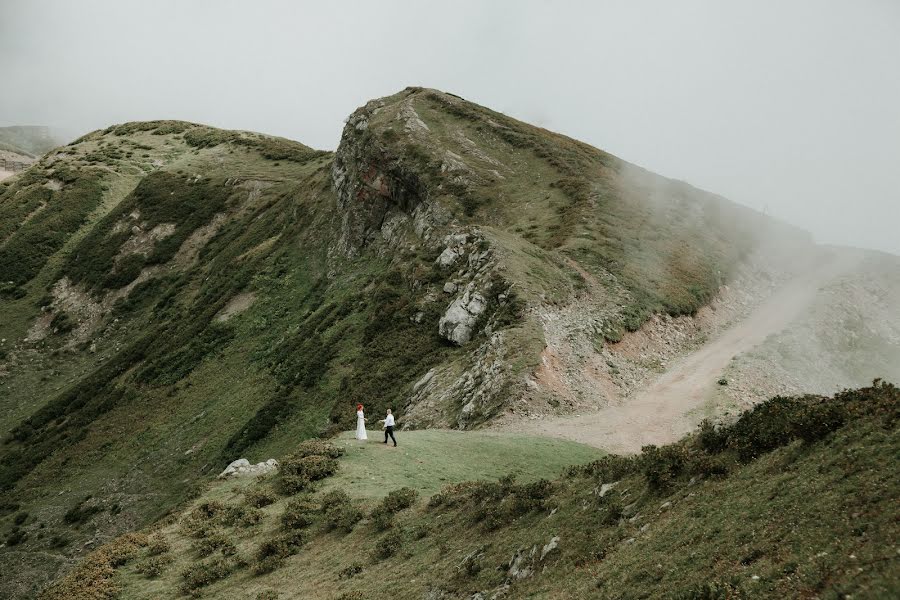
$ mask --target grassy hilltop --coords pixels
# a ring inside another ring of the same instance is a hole
[[[583,342],[581,357],[606,374],[619,372],[598,353],[657,315],[689,316],[708,303],[760,246],[776,242],[785,253],[809,252],[808,236],[722,198],[642,170],[595,148],[432,89],[412,88],[369,103],[350,116],[336,153],[322,152],[282,138],[176,121],[127,123],[96,131],[42,156],[34,166],[0,184],[0,496],[0,570],[18,575],[0,580],[0,595],[30,593],[70,569],[92,549],[119,534],[149,525],[195,496],[229,462],[241,456],[256,461],[289,455],[302,441],[351,428],[356,401],[365,403],[371,416],[391,406],[407,428],[477,429],[523,399],[553,408],[560,400],[532,380],[548,342],[548,323],[558,323]],[[575,450],[552,465],[584,458]]]

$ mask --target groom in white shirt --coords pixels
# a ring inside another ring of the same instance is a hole
[[[384,420],[384,427],[385,433],[384,444],[388,444],[388,435],[393,442],[394,447],[396,447],[397,443],[393,432],[395,421],[391,411],[391,409],[387,409],[387,414]]]

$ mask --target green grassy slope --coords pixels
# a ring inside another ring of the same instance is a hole
[[[0,502],[6,545],[0,548],[0,571],[43,557],[43,567],[30,570],[32,588],[64,571],[92,545],[154,520],[186,499],[233,459],[243,456],[255,461],[288,454],[299,441],[350,428],[358,401],[376,415],[390,405],[407,426],[478,427],[518,398],[546,343],[538,309],[584,301],[598,345],[640,325],[653,311],[688,313],[707,301],[756,242],[757,229],[781,229],[752,212],[687,186],[642,172],[601,151],[437,91],[413,88],[369,104],[350,117],[337,153],[324,153],[285,139],[176,121],[128,123],[97,131],[44,155],[32,168],[0,184],[0,435]],[[450,305],[468,299],[485,310],[472,321],[470,341],[451,344],[437,326]],[[459,254],[449,263],[436,260],[451,250]]]
[[[538,451],[529,439],[471,438],[483,452],[481,461],[469,462],[456,437],[434,435],[425,440],[432,451],[422,455],[453,468],[471,463],[470,479],[492,474],[495,448],[518,446],[524,451],[520,465],[531,477],[449,484],[438,494],[400,492],[380,501],[380,487],[357,483],[360,460],[351,447],[337,462],[336,478],[284,497],[279,475],[260,482],[234,481],[213,485],[192,504],[151,530],[124,537],[95,553],[47,594],[47,598],[171,598],[185,592],[216,598],[471,598],[475,594],[523,598],[767,598],[771,597],[888,598],[897,593],[897,496],[900,486],[896,469],[900,392],[893,385],[876,383],[873,387],[843,393],[833,398],[777,398],[755,408],[728,426],[703,428],[694,436],[664,448],[647,447],[637,458],[606,457],[572,469],[554,480],[533,481],[563,454],[573,458],[584,452],[571,444]],[[395,466],[410,467],[391,449],[365,447],[373,478],[384,485],[404,483],[390,473]],[[338,484],[351,495],[349,500],[334,494]]]

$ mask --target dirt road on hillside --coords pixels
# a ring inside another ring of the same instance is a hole
[[[780,288],[743,320],[713,339],[696,351],[675,362],[670,369],[647,387],[621,402],[592,413],[573,416],[555,417],[534,422],[523,422],[514,428],[522,432],[563,438],[591,445],[615,453],[637,453],[646,444],[661,445],[675,441],[695,428],[703,416],[690,413],[703,406],[710,397],[721,374],[733,357],[758,345],[769,336],[783,330],[809,306],[821,286],[852,266],[852,259],[839,259],[817,267]]]

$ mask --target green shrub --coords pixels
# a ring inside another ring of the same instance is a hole
[[[7,536],[5,542],[7,546],[15,546],[27,540],[29,534],[23,530],[19,529],[18,527],[14,527]]]
[[[302,442],[292,457],[301,458],[311,456],[325,456],[334,459],[341,457],[344,453],[344,448],[337,446],[325,440],[314,439],[310,439]]]
[[[196,553],[201,557],[205,557],[219,551],[223,556],[231,556],[237,553],[236,548],[223,531],[219,530],[213,530],[206,535],[200,538],[194,543],[193,547]]]
[[[64,514],[63,519],[65,523],[78,526],[89,521],[95,515],[103,510],[101,506],[95,504],[86,506],[86,503],[92,499],[90,495],[71,508]]]
[[[219,556],[203,562],[196,563],[188,567],[181,572],[182,582],[180,586],[181,591],[188,594],[193,594],[202,588],[227,577],[242,565],[235,557],[223,557]]]
[[[408,508],[414,504],[418,496],[418,492],[414,489],[408,487],[404,487],[397,490],[392,491],[382,500],[381,505],[387,512],[395,513]]]
[[[151,556],[137,567],[136,571],[151,579],[160,576],[165,569],[165,567],[173,561],[172,556]]]
[[[288,557],[299,552],[305,542],[302,532],[296,531],[263,542],[258,546],[255,555],[255,562],[253,566],[254,573],[258,575],[270,572],[280,567],[284,560]]]
[[[708,419],[703,419],[698,427],[697,436],[697,441],[701,449],[708,453],[715,454],[723,451],[727,446],[727,435],[718,430],[712,422]]]
[[[320,509],[322,513],[326,513],[331,508],[335,506],[350,503],[351,499],[348,493],[342,489],[336,489],[322,495],[319,500],[320,504]]]
[[[390,492],[372,512],[371,516],[373,523],[378,530],[384,530],[392,527],[394,514],[413,505],[418,495],[417,491],[411,488],[405,487],[400,489]]]
[[[298,498],[289,502],[286,506],[281,518],[283,527],[287,529],[299,529],[307,527],[313,523],[313,513],[318,510],[317,505],[303,498]]]
[[[288,494],[293,494],[306,489],[311,482],[320,480],[333,474],[337,470],[338,464],[336,460],[327,456],[319,455],[313,455],[299,456],[295,455],[283,461],[281,468],[281,476],[279,484],[282,492]]]
[[[386,559],[392,557],[400,551],[403,545],[405,537],[401,529],[392,529],[379,541],[375,549],[374,556],[379,559]]]
[[[63,311],[59,311],[54,316],[50,323],[50,327],[56,334],[65,334],[71,331],[75,328],[76,324],[67,313]]]
[[[348,503],[333,506],[326,511],[324,518],[327,529],[332,530],[338,530],[349,533],[353,528],[363,517],[362,511],[348,502]]]
[[[661,490],[670,486],[679,475],[683,473],[685,464],[685,456],[682,447],[677,445],[671,445],[660,448],[654,445],[649,445],[642,448],[642,452],[640,458],[641,468],[650,488],[656,490]]]
[[[357,562],[354,562],[339,571],[339,579],[349,579],[363,572],[363,567],[361,563]]]
[[[337,489],[323,495],[320,500],[321,510],[324,516],[324,521],[325,525],[328,530],[339,530],[345,532],[350,532],[353,528],[363,517],[362,511],[353,505],[349,496],[344,490]]]
[[[251,507],[256,508],[261,508],[273,504],[276,500],[276,496],[274,492],[267,488],[255,488],[246,492],[244,496],[245,503]]]
[[[13,522],[15,526],[19,526],[25,523],[29,515],[26,511],[19,512],[14,518]]]
[[[162,534],[158,533],[150,537],[148,541],[148,553],[150,556],[154,556],[168,553],[171,549],[171,546]]]
[[[380,531],[386,530],[393,526],[393,521],[394,513],[387,510],[380,506],[378,506],[371,512],[370,517],[375,528]]]

